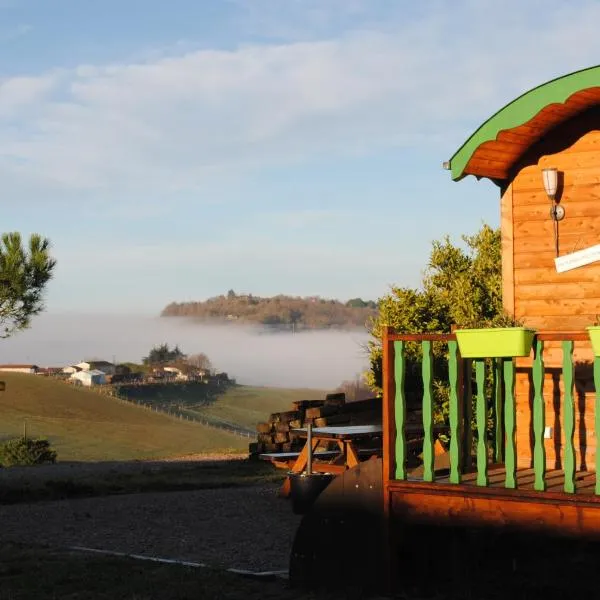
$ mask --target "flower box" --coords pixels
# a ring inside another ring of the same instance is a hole
[[[460,352],[463,358],[521,357],[530,355],[535,331],[524,327],[509,327],[503,328],[459,329],[455,331]]]
[[[600,356],[600,326],[591,326],[587,328],[588,334],[590,338],[592,344],[592,348],[595,356]]]

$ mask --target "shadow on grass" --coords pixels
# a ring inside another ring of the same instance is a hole
[[[61,464],[21,469],[11,477],[10,469],[0,471],[0,504],[9,504],[121,494],[125,494],[213,489],[282,483],[285,474],[268,464],[239,458],[227,460],[157,462],[105,463],[70,465],[66,469]]]
[[[94,600],[107,599],[142,600],[176,600],[191,598],[211,600],[224,599],[266,600],[271,599],[292,600],[318,598],[335,600],[343,597],[330,594],[307,594],[291,589],[284,580],[256,580],[225,572],[207,569],[138,561],[128,558],[93,556],[45,548],[35,548],[12,544],[4,544],[0,549],[0,598],[48,600],[63,598]]]

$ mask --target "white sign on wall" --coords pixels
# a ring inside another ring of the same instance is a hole
[[[569,254],[555,258],[556,271],[560,273],[574,269],[600,260],[600,244]]]

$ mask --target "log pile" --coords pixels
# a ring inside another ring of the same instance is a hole
[[[347,403],[343,392],[326,395],[325,400],[305,400],[295,401],[289,411],[271,414],[268,421],[257,425],[257,441],[249,444],[249,452],[250,458],[256,458],[260,453],[283,452],[297,452],[301,450],[306,440],[301,438],[293,429],[305,427],[310,424],[316,427],[351,425],[381,424],[382,411],[381,406],[382,398],[375,398]],[[331,449],[323,445],[323,449]]]

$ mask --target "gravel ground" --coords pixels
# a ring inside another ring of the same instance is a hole
[[[216,566],[262,571],[287,569],[293,538],[301,517],[292,513],[290,503],[277,496],[278,486],[263,486],[178,492],[150,493],[0,506],[0,541],[42,544],[54,546],[83,546],[98,549],[207,563]]]

